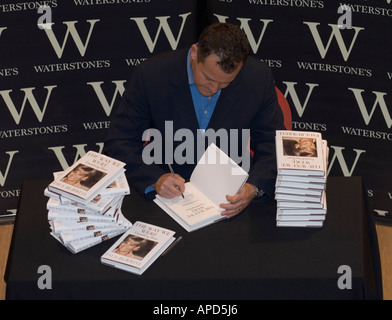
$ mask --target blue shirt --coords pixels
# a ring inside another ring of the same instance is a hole
[[[189,50],[187,62],[188,79],[193,101],[195,111],[201,132],[202,134],[207,127],[212,115],[221,92],[221,89],[217,93],[210,97],[203,96],[198,90],[196,86],[193,81],[193,74],[190,63],[190,50]]]

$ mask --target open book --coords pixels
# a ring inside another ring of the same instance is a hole
[[[189,232],[193,231],[225,218],[221,213],[224,210],[218,206],[227,202],[226,195],[234,195],[238,193],[248,178],[248,174],[236,163],[214,144],[211,144],[207,149],[197,164],[190,178],[190,181],[185,184],[184,198],[180,197],[172,199],[167,199],[157,195],[154,201],[166,212],[183,227]]]

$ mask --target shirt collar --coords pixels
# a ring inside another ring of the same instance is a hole
[[[189,49],[188,54],[187,63],[188,79],[190,85],[193,84],[194,84],[193,79],[193,73],[191,68],[190,59],[190,55],[191,49]]]

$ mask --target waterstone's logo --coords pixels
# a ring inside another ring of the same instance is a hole
[[[233,129],[227,130],[222,128],[216,131],[214,129],[198,130],[196,138],[190,129],[184,128],[174,131],[173,121],[165,121],[164,137],[164,141],[160,130],[153,128],[144,131],[142,139],[147,142],[142,153],[142,158],[145,164],[168,164],[175,163],[180,165],[185,164],[196,164],[195,160],[199,161],[210,143],[215,143],[219,139],[220,145],[220,149],[236,163],[241,165],[242,169],[248,172],[250,167],[250,152],[249,148],[250,134],[250,129],[241,129],[243,130]],[[208,164],[227,164],[229,159],[221,157],[208,157]],[[232,172],[233,176],[242,173],[234,169]],[[174,150],[174,142],[181,142]]]

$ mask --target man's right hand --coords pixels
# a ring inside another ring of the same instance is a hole
[[[155,185],[156,193],[165,198],[171,199],[180,196],[185,190],[185,179],[184,179],[180,176],[176,174],[174,177],[171,173],[167,173],[167,174],[162,175],[158,180]]]

